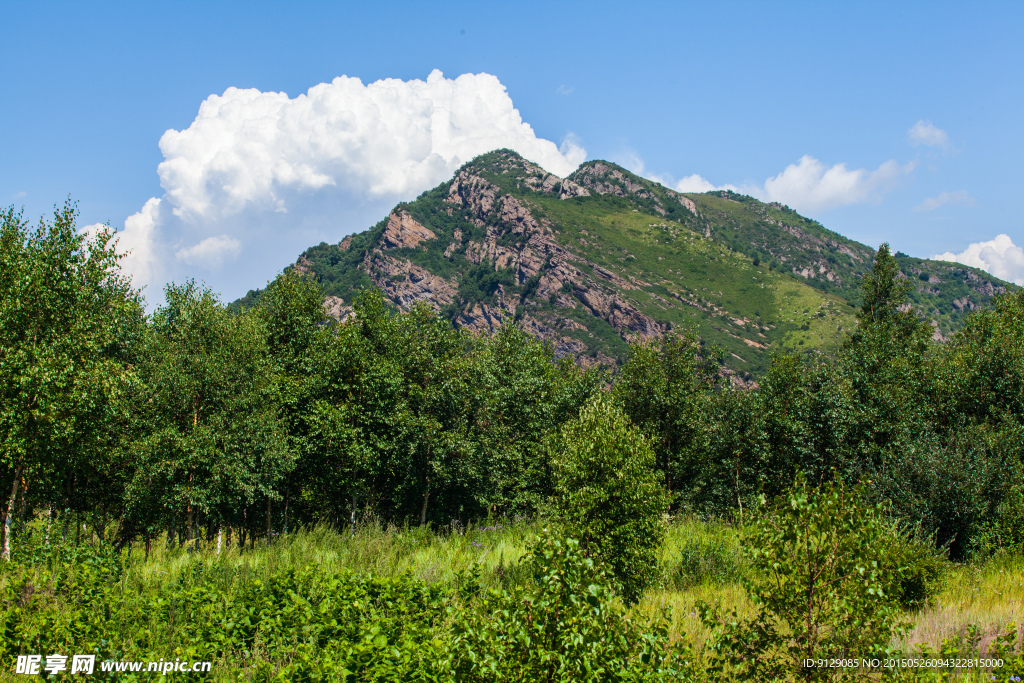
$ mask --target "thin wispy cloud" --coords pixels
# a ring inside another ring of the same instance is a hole
[[[962,205],[971,206],[975,204],[975,200],[967,191],[959,190],[960,191],[949,192],[943,191],[938,196],[927,198],[913,208],[914,212],[928,211],[932,211],[946,205]]]
[[[947,133],[930,122],[926,120],[920,120],[908,130],[908,138],[912,145],[921,145],[931,147],[939,147],[946,148],[949,144],[949,137]]]
[[[644,176],[666,185],[661,179],[645,174],[646,167],[643,160],[635,149],[626,147],[610,157],[610,160],[635,174]]]
[[[177,259],[188,265],[198,265],[210,268],[218,267],[227,259],[237,256],[241,248],[241,244],[239,240],[226,235],[211,236],[190,247],[178,250],[175,254]]]
[[[556,90],[557,93],[561,95],[567,95],[571,94],[575,88],[564,85],[560,85]]]

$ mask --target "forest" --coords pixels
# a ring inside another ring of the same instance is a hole
[[[33,228],[13,207],[0,214],[0,553],[0,679],[22,654],[91,651],[103,659],[201,659],[216,662],[210,677],[227,680],[960,680],[1018,680],[1024,669],[1016,624],[952,632],[932,644],[910,643],[913,622],[962,576],[1012,575],[1018,612],[1024,552],[1024,292],[1008,293],[969,315],[948,342],[933,342],[930,323],[907,306],[911,286],[885,244],[863,282],[856,326],[834,352],[777,353],[754,389],[737,389],[723,375],[724,352],[683,328],[632,346],[622,367],[583,369],[510,324],[493,335],[470,335],[424,304],[399,313],[374,289],[364,289],[342,323],[326,317],[320,283],[290,270],[276,277],[250,308],[230,307],[197,281],[168,285],[162,306],[147,315],[142,294],[121,274],[110,231],[88,236],[76,229],[76,208],[70,202]],[[658,598],[704,587],[686,616],[662,610]],[[984,670],[948,663],[957,658],[995,657],[1004,664]],[[884,664],[917,655],[947,662],[932,668]],[[862,661],[858,668],[807,665],[831,659]]]

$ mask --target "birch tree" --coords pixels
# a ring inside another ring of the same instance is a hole
[[[60,484],[72,481],[77,469],[96,464],[111,398],[124,374],[130,372],[128,360],[142,330],[143,315],[140,295],[120,271],[113,232],[107,227],[90,236],[76,230],[77,206],[68,201],[34,229],[12,207],[0,213],[0,481],[3,485],[3,523],[0,527],[0,555],[10,559],[13,509],[20,490],[24,502],[28,488],[43,498],[66,500],[68,489]]]
[[[135,449],[139,466],[127,491],[129,514],[151,526],[156,523],[167,524],[171,541],[180,526],[184,542],[192,541],[203,524],[208,530],[238,516],[238,511],[262,503],[267,506],[280,499],[279,484],[294,462],[280,415],[279,394],[261,320],[253,314],[231,315],[209,290],[190,281],[182,285],[169,285],[164,292],[167,303],[154,314],[152,339],[141,371],[144,387],[134,408],[136,424],[141,426]],[[246,518],[248,528],[255,528],[254,516]]]

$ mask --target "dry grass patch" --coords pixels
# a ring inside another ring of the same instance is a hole
[[[912,644],[923,643],[937,651],[943,639],[951,639],[963,634],[969,625],[974,625],[982,635],[982,646],[986,644],[994,634],[1003,630],[1012,621],[1020,627],[1024,626],[1024,557],[1002,555],[980,565],[959,565],[951,571],[945,587],[930,606],[910,615],[916,624],[901,645],[908,650]]]

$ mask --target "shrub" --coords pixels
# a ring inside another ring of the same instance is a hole
[[[501,683],[506,681],[555,682],[693,680],[692,651],[688,645],[670,644],[665,620],[643,628],[627,617],[609,586],[615,582],[607,569],[582,552],[578,540],[564,539],[546,531],[524,557],[524,565],[534,580],[520,593],[492,590],[482,595],[477,604],[468,604],[464,619],[456,622],[452,643],[457,680]]]
[[[884,561],[890,547],[886,542],[889,533],[878,506],[865,506],[861,486],[847,491],[842,485],[827,484],[820,489],[811,489],[801,476],[794,489],[757,517],[748,534],[745,546],[758,581],[743,581],[756,612],[751,617],[740,619],[734,610],[728,617],[705,605],[700,608],[704,622],[714,630],[709,652],[712,669],[737,679],[766,680],[839,680],[862,677],[864,672],[855,668],[802,668],[805,659],[835,659],[884,657],[894,634],[903,628],[895,599],[885,591],[896,582],[896,571]]]
[[[0,661],[11,662],[19,655],[37,653],[97,654],[97,663],[108,660],[152,660],[172,654],[179,659],[212,661],[218,677],[260,681],[419,680],[450,680],[443,642],[436,637],[447,614],[449,598],[439,586],[408,577],[382,578],[314,564],[299,570],[289,567],[269,570],[258,580],[248,568],[182,554],[164,564],[149,564],[150,569],[181,570],[174,579],[161,579],[156,571],[145,584],[128,575],[125,558],[108,545],[56,543],[29,556],[24,552],[0,568]]]
[[[933,534],[939,546],[948,546],[950,557],[956,561],[963,561],[982,547],[987,520],[998,519],[997,508],[1012,478],[1014,454],[1006,437],[985,426],[965,426],[945,437],[937,435],[905,433],[882,450],[879,467],[871,475],[871,487],[874,500],[891,502],[891,513],[907,526],[920,524],[925,533]]]
[[[913,658],[926,660],[931,659],[940,665],[924,670],[907,667],[896,671],[892,680],[900,682],[927,683],[945,683],[953,681],[990,681],[998,683],[1014,683],[1022,680],[1021,676],[1024,672],[1024,650],[1018,644],[1019,634],[1016,622],[1010,622],[1003,627],[998,627],[984,639],[985,632],[976,625],[970,624],[952,637],[943,639],[937,652],[927,644],[915,644]],[[975,660],[978,665],[967,670],[954,664]],[[998,662],[997,666],[988,665]]]
[[[993,519],[986,521],[979,536],[978,549],[981,556],[992,555],[1002,548],[1011,553],[1024,554],[1024,484],[1019,473],[1011,485],[1005,497],[997,509]]]
[[[891,583],[886,589],[886,593],[892,597],[905,609],[919,609],[929,604],[942,588],[944,578],[949,565],[946,547],[937,548],[934,537],[923,534],[920,527],[908,528],[896,525],[891,528],[886,541],[886,564],[895,571]]]
[[[606,562],[620,584],[623,597],[629,603],[636,602],[656,576],[658,552],[665,533],[663,520],[670,498],[660,485],[661,475],[654,468],[654,454],[649,441],[605,395],[599,395],[582,409],[578,418],[565,424],[559,434],[552,453],[552,471],[555,487],[554,508],[569,537],[578,538],[585,552]]]

